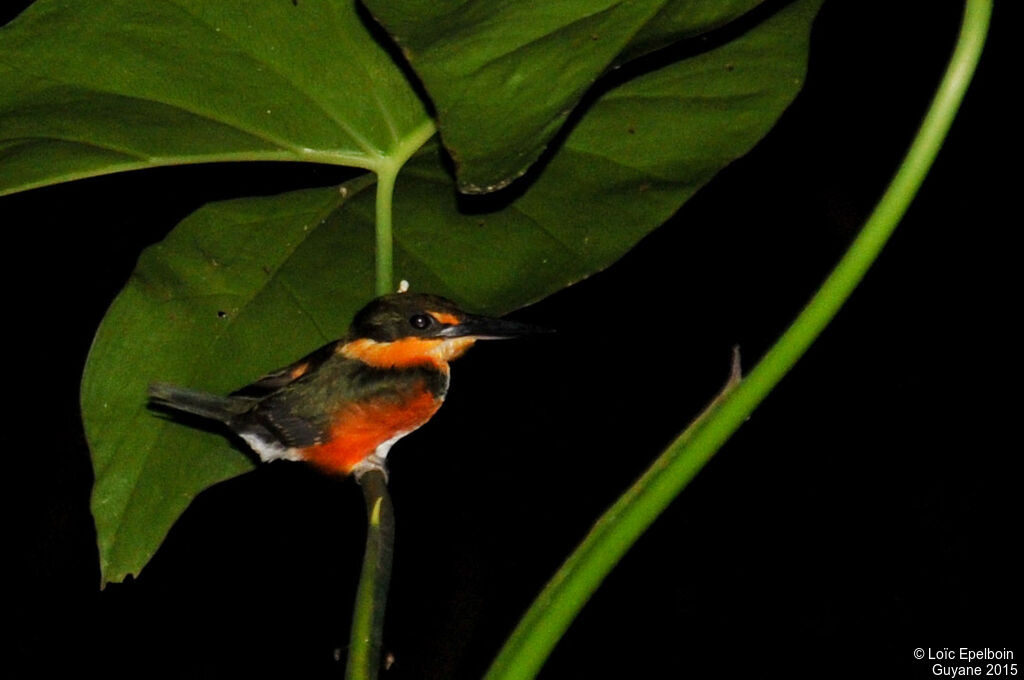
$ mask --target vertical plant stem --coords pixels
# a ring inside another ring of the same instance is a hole
[[[956,49],[929,110],[900,169],[859,235],[808,305],[753,370],[726,397],[685,431],[601,518],[536,599],[502,649],[485,677],[504,680],[533,678],[581,608],[626,551],[688,483],[776,385],[824,329],[862,279],[906,211],[940,149],[980,57],[992,10],[992,0],[968,0]]]
[[[437,132],[433,120],[427,120],[404,137],[397,140],[394,148],[376,164],[374,170],[377,177],[376,210],[375,218],[376,228],[376,255],[375,288],[377,296],[395,292],[394,276],[392,214],[393,197],[396,179],[403,165]]]
[[[394,515],[384,468],[369,470],[356,478],[363,489],[368,519],[365,551],[352,620],[345,676],[347,680],[376,680],[379,674],[382,646],[383,626],[392,566],[394,542]],[[397,143],[392,152],[375,167],[377,185],[375,222],[376,240],[375,291],[378,296],[394,292],[392,214],[393,194],[398,173],[406,161],[432,137],[436,130],[433,120],[427,120]]]
[[[380,170],[377,174],[376,213],[375,219],[376,229],[376,295],[379,296],[394,292],[393,267],[392,205],[394,188],[398,167],[393,168],[389,166]]]
[[[355,602],[345,676],[347,680],[377,680],[381,658],[384,615],[391,572],[394,540],[394,518],[393,509],[384,474],[381,470],[369,470],[359,478],[366,504],[368,521],[364,559]]]

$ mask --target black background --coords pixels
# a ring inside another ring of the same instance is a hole
[[[1020,175],[1004,92],[1015,87],[998,49],[1006,40],[998,7],[987,53],[943,151],[909,214],[861,287],[812,350],[610,575],[558,646],[541,677],[728,677],[745,672],[802,677],[931,677],[930,662],[913,660],[913,648],[1010,647],[1020,654],[1020,447],[1017,437],[1019,331],[1010,327],[1020,308],[1008,235],[1021,227],[1014,185],[999,179]],[[783,330],[844,250],[894,173],[953,47],[961,3],[833,2],[827,2],[815,28],[807,87],[770,135],[612,268],[513,316],[559,329],[557,336],[480,346],[455,365],[449,401],[432,423],[396,446],[391,459],[398,536],[386,634],[394,678],[473,678],[481,675],[523,610],[601,511],[634,479],[723,383],[734,343],[750,366]],[[337,169],[260,164],[157,169],[40,189],[0,200],[6,240],[7,497],[12,498],[8,620],[16,678],[96,671],[108,677],[340,677],[333,650],[343,648],[362,549],[364,514],[359,488],[287,463],[270,465],[207,491],[194,502],[140,578],[101,590],[89,501],[92,473],[78,414],[77,387],[93,332],[145,247],[206,201],[337,182]]]

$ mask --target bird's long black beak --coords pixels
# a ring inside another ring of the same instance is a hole
[[[475,315],[466,315],[458,324],[446,327],[438,334],[442,337],[450,338],[461,337],[473,337],[477,339],[508,339],[537,334],[552,333],[552,329],[532,325],[509,320]]]

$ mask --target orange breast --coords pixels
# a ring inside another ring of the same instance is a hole
[[[371,454],[381,444],[399,435],[409,433],[427,422],[441,406],[442,400],[435,398],[425,387],[412,394],[404,401],[381,400],[349,405],[339,413],[330,430],[329,439],[326,443],[304,449],[302,453],[303,459],[331,472],[350,473],[354,466]]]

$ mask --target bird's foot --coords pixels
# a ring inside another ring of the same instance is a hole
[[[353,467],[352,473],[357,483],[359,483],[363,475],[372,470],[380,471],[384,478],[386,484],[389,480],[389,475],[386,464],[386,459],[375,454],[371,454],[365,458]]]

